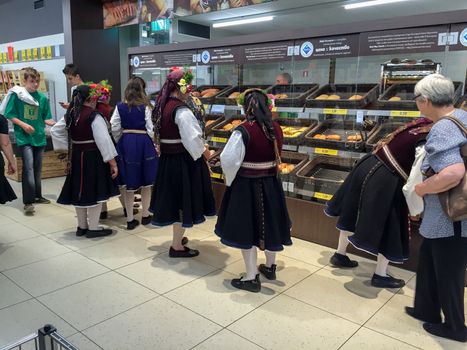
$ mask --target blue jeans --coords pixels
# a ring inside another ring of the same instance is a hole
[[[22,178],[23,204],[30,204],[34,203],[35,199],[42,197],[41,182],[42,162],[44,150],[44,147],[37,147],[29,145],[20,146],[20,149],[23,163]]]

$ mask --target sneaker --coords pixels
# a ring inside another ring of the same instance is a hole
[[[330,262],[334,267],[345,268],[354,268],[358,266],[358,262],[350,259],[347,255],[340,254],[336,252],[332,257],[331,256]]]
[[[401,288],[405,286],[405,281],[401,279],[397,279],[389,275],[387,276],[382,276],[375,274],[374,274],[371,281],[371,285],[378,288],[389,288],[393,289],[397,288]]]
[[[231,284],[234,287],[238,289],[245,290],[251,292],[256,293],[260,292],[261,288],[261,283],[259,278],[259,274],[257,274],[253,280],[249,280],[245,281],[241,278],[237,279],[232,279]]]
[[[197,250],[191,249],[187,247],[182,251],[180,251],[176,250],[171,247],[170,246],[169,255],[172,258],[190,258],[195,257],[199,255],[199,251]]]
[[[260,264],[258,269],[260,273],[264,275],[268,280],[276,280],[276,270],[277,266],[276,264],[272,264],[271,267],[268,267],[264,264]]]
[[[460,330],[453,330],[447,326],[443,323],[439,324],[428,323],[424,323],[423,328],[429,333],[436,336],[449,339],[460,342],[465,343],[467,342],[467,329],[464,325],[464,328]]]
[[[135,219],[131,220],[133,221],[127,222],[127,230],[132,230],[136,228],[139,224],[139,221]]]
[[[106,211],[102,211],[100,214],[100,220],[106,220],[108,217],[108,212]]]
[[[24,206],[24,210],[25,214],[29,214],[29,215],[34,213],[35,209],[33,204],[25,204]]]
[[[406,306],[405,309],[406,314],[418,320],[423,322],[427,322],[437,324],[441,323],[441,317],[438,317],[440,318],[435,320],[431,320],[418,316],[415,312],[415,308],[413,307]]]
[[[112,229],[107,229],[93,230],[89,230],[88,228],[86,235],[87,238],[95,238],[107,236],[111,235],[113,233]]]
[[[41,198],[36,198],[34,202],[34,203],[41,204],[50,204],[51,202],[51,201],[43,197],[39,197]]]
[[[152,215],[150,215],[146,217],[142,217],[141,223],[143,224],[141,225],[146,225],[150,224],[152,219]]]
[[[87,228],[85,229],[83,229],[79,227],[77,227],[76,234],[77,237],[82,237],[80,236],[86,235],[86,234],[88,230]]]

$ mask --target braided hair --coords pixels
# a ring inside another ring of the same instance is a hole
[[[70,103],[65,115],[66,128],[69,129],[74,122],[75,126],[78,123],[81,111],[85,101],[89,98],[90,92],[90,87],[87,85],[80,85],[75,89],[73,93],[72,100]]]

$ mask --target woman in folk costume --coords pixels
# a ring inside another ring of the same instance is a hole
[[[205,221],[205,216],[215,216],[215,204],[211,186],[210,175],[206,160],[209,156],[209,150],[205,145],[200,126],[196,118],[185,102],[191,89],[190,83],[193,78],[191,71],[175,70],[169,74],[159,96],[153,114],[155,125],[156,140],[160,147],[160,158],[157,176],[152,198],[151,209],[154,215],[151,223],[156,226],[164,226],[173,225],[173,239],[169,253],[169,257],[193,257],[199,255],[199,251],[184,246],[188,240],[184,237],[185,229]]]
[[[324,212],[329,216],[338,217],[337,227],[340,231],[339,241],[337,251],[329,260],[334,267],[351,268],[358,266],[358,262],[350,260],[346,254],[346,250],[349,242],[357,248],[377,256],[377,265],[371,281],[372,286],[382,288],[402,288],[406,281],[390,276],[387,272],[389,262],[402,263],[409,258],[409,213],[402,189],[409,177],[416,154],[420,156],[424,152],[423,147],[432,122],[424,118],[420,118],[401,127],[380,141],[373,152],[360,160],[328,204]]]
[[[120,186],[124,186],[125,202],[127,217],[127,230],[133,230],[140,222],[134,218],[133,209],[135,191],[141,189],[142,211],[142,225],[150,224],[152,217],[149,212],[152,188],[155,181],[158,161],[155,147],[152,140],[153,136],[152,108],[140,82],[135,79],[130,79],[124,93],[124,102],[118,103],[111,118],[112,134],[117,142],[119,177]]]
[[[77,236],[84,236],[90,238],[110,235],[112,230],[99,227],[99,216],[101,212],[102,203],[106,202],[111,197],[119,195],[118,188],[114,180],[118,174],[117,164],[115,159],[117,152],[108,131],[108,125],[103,116],[96,111],[96,103],[100,96],[105,92],[100,84],[79,85],[74,91],[72,100],[64,117],[52,128],[51,133],[55,149],[68,149],[70,160],[67,176],[57,202],[62,204],[75,206],[78,220]]]
[[[276,266],[275,262],[276,252],[283,250],[283,246],[292,244],[290,235],[291,223],[289,218],[282,186],[279,180],[277,167],[280,162],[280,152],[283,140],[282,130],[277,122],[273,121],[271,112],[272,102],[265,93],[257,89],[250,89],[240,96],[239,101],[246,113],[247,120],[236,128],[225,147],[221,155],[221,163],[228,187],[223,198],[215,230],[216,234],[220,236],[222,244],[241,249],[246,267],[246,274],[243,278],[231,280],[232,285],[237,288],[253,292],[259,292],[261,288],[257,264],[257,248],[264,251],[266,256],[266,264],[259,265],[259,271],[268,279],[272,280],[276,279]]]
[[[7,161],[7,174],[13,174],[17,171],[16,166],[15,157],[12,148],[9,135],[8,126],[8,121],[4,116],[0,114],[0,149],[4,154]],[[8,181],[5,176],[3,171],[5,166],[4,162],[4,158],[0,152],[0,204],[4,204],[11,201],[17,199],[16,195]]]

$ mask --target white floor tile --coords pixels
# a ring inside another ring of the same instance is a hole
[[[317,266],[324,266],[329,264],[330,257],[334,254],[334,250],[330,248],[322,246],[296,238],[292,238],[293,242],[293,245],[289,247],[285,247],[284,251],[281,252],[281,254],[295,259],[301,260],[307,263]]]
[[[263,305],[228,327],[228,329],[258,344],[267,349],[275,350],[292,349],[338,349],[360,326],[281,294],[269,302]]]
[[[110,272],[59,290],[46,295],[38,299],[56,313],[76,327],[80,331],[105,320],[153,298],[158,295],[157,294],[132,281],[114,272]]]
[[[230,248],[222,244],[217,236],[211,236],[200,241],[196,241],[191,244],[189,244],[190,248],[198,249],[200,251],[200,255],[194,259],[213,266],[219,268],[224,268],[229,265],[243,258],[239,249]]]
[[[7,223],[6,224],[0,223],[0,242],[5,243],[10,243],[26,239],[35,237],[40,235],[39,233],[17,222]]]
[[[7,271],[3,273],[10,278],[30,294],[36,297],[95,276],[107,272],[108,269],[97,263],[77,253],[71,252],[63,255]]]
[[[97,345],[84,335],[82,333],[78,333],[68,338],[67,339],[71,344],[80,350],[96,350],[103,349]]]
[[[212,266],[204,264],[193,259],[177,259],[171,258],[166,254],[162,254],[152,258],[146,259],[119,269],[117,271],[127,277],[161,294],[165,293],[173,289],[213,272],[216,268]]]
[[[69,212],[64,214],[53,216],[53,219],[49,217],[42,217],[38,215],[32,217],[28,217],[22,221],[23,225],[24,225],[42,234],[46,234],[72,228],[76,228],[77,224],[77,221],[74,213]]]
[[[161,296],[153,300],[128,311],[93,327],[84,331],[84,334],[104,349],[121,350],[133,349],[146,350],[163,349],[188,350],[221,329],[219,326],[172,302]]]
[[[129,237],[127,233],[121,230],[117,230],[113,229],[113,233],[111,235],[104,237],[92,238],[88,238],[84,236],[78,237],[76,235],[76,227],[73,228],[53,233],[47,235],[47,237],[54,240],[72,250],[78,250],[86,248],[111,241],[111,240]]]
[[[54,241],[42,236],[32,238],[7,244],[0,243],[0,271],[10,269],[59,255],[70,252],[70,250]]]
[[[77,331],[62,319],[41,304],[37,301],[32,299],[1,310],[0,311],[0,347],[9,344],[35,332],[46,324],[51,324],[55,326],[60,334],[65,337],[69,336],[77,332]]]
[[[413,350],[417,349],[417,348],[397,340],[378,333],[366,328],[362,327],[358,332],[349,339],[340,349],[345,350],[352,350],[356,349],[361,350],[373,350],[377,349],[392,350]]]
[[[149,227],[149,228],[142,232],[135,233],[140,237],[145,239],[157,246],[163,246],[169,249],[172,243],[172,239],[173,235],[172,226],[170,226],[159,228]],[[185,235],[189,240],[188,246],[192,247],[194,243],[199,244],[199,241],[207,238],[213,236],[206,231],[195,228],[190,228],[185,231]]]
[[[0,309],[7,307],[20,302],[25,301],[31,298],[31,296],[2,274],[0,274]]]
[[[214,349],[231,350],[235,350],[239,349],[246,350],[261,350],[262,348],[255,344],[226,329],[222,330],[194,348],[192,350],[210,350]]]

